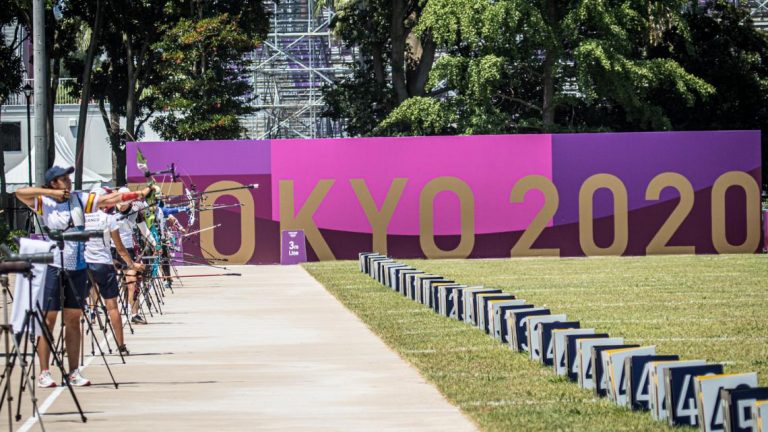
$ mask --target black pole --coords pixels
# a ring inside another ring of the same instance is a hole
[[[25,92],[26,102],[27,124],[27,130],[28,164],[28,185],[31,187],[33,183],[32,180],[32,165],[31,142],[31,122],[30,99],[31,95]]]

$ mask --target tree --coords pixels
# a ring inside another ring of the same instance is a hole
[[[177,19],[175,15],[167,11],[168,2],[161,0],[115,0],[108,2],[108,16],[101,42],[105,58],[94,73],[94,97],[97,99],[101,116],[107,130],[113,155],[113,176],[117,184],[126,184],[126,167],[125,142],[129,140],[138,141],[143,135],[143,127],[153,114],[154,95],[147,90],[160,81],[157,68],[160,56],[152,47],[161,37],[164,25]],[[121,129],[120,120],[125,117],[125,127]]]
[[[83,161],[83,157],[85,149],[85,136],[88,107],[91,101],[91,79],[93,66],[97,52],[101,30],[103,23],[104,10],[105,6],[102,0],[96,0],[94,5],[93,2],[81,2],[77,4],[85,22],[94,22],[89,33],[87,50],[82,67],[83,71],[80,79],[81,85],[78,125],[76,140],[75,181],[75,189],[82,189],[82,179],[84,167]]]
[[[19,91],[22,85],[21,64],[21,60],[16,54],[14,47],[15,41],[7,44],[4,37],[0,34],[0,68],[3,72],[0,78],[0,113],[1,115],[3,105],[9,96]],[[4,156],[5,146],[5,142],[0,142],[0,196],[1,208],[6,209],[5,216],[6,221],[9,212],[6,203],[7,189],[5,173],[5,161]],[[3,124],[0,118],[0,126]]]
[[[705,80],[715,88],[714,94],[707,98],[697,98],[691,107],[678,104],[665,92],[659,92],[653,96],[664,108],[674,129],[689,130],[758,129],[763,130],[763,180],[768,179],[768,101],[768,40],[763,32],[754,29],[747,10],[737,7],[726,1],[713,1],[687,10],[683,17],[689,34],[687,38],[675,31],[667,31],[664,35],[665,43],[658,46],[650,55],[672,58],[689,71]]]
[[[161,112],[151,124],[164,139],[187,140],[240,138],[245,130],[240,123],[240,117],[253,112],[251,102],[254,98],[248,71],[249,55],[266,35],[268,28],[268,15],[259,0],[239,2],[212,2],[192,1],[184,8],[177,9],[181,17],[178,21],[165,25],[162,39],[152,47],[160,53],[159,71],[165,79],[153,88],[156,98],[154,108]]]
[[[67,57],[77,51],[77,37],[82,26],[78,17],[66,12],[58,19],[54,16],[53,9],[54,1],[46,0],[45,28],[46,48],[48,59],[49,80],[50,84],[47,111],[47,164],[49,168],[55,161],[55,149],[53,115],[59,83],[59,78],[67,71],[62,69]],[[3,13],[12,17],[18,25],[24,27],[28,35],[32,34],[32,23],[31,2],[22,0],[10,0],[3,5]]]
[[[348,0],[350,1],[321,2],[321,5],[332,5],[338,11],[331,25],[334,31],[347,45],[358,47],[362,61],[354,66],[354,72],[351,77],[324,89],[324,98],[328,107],[324,115],[332,118],[346,120],[348,133],[355,135],[364,135],[371,132],[393,109],[410,98],[427,95],[426,84],[435,59],[436,45],[429,31],[418,33],[413,30],[419,24],[427,0],[398,0],[394,1],[374,0]]]
[[[113,158],[113,177],[117,184],[126,184],[126,169],[125,142],[131,140],[139,140],[143,135],[143,127],[152,115],[155,96],[149,89],[161,80],[157,70],[159,55],[152,47],[161,37],[164,25],[179,18],[174,12],[166,7],[171,3],[164,0],[113,0],[106,2],[102,1],[104,8],[104,20],[98,40],[98,49],[91,77],[92,99],[96,101],[107,133]],[[73,58],[67,67],[79,77],[76,92],[82,92],[87,69],[83,58]],[[90,0],[90,10],[95,11],[96,0]],[[125,119],[123,127],[120,119]]]
[[[443,94],[443,98],[400,105],[374,132],[386,134],[409,134],[414,127],[408,124],[420,121],[420,105],[428,104],[454,114],[441,116],[453,122],[426,128],[427,133],[443,133],[453,130],[463,133],[503,133],[507,132],[624,129],[670,129],[671,122],[667,114],[653,96],[663,89],[682,106],[691,106],[695,100],[707,97],[714,90],[707,82],[688,72],[675,59],[649,56],[649,51],[659,44],[664,30],[674,27],[684,35],[686,31],[680,15],[684,2],[637,1],[609,2],[594,0],[546,0],[538,3],[521,0],[484,1],[460,0],[431,0],[425,7],[420,23],[414,30],[418,33],[429,32],[446,54],[440,57],[432,71],[427,89],[433,94]]]

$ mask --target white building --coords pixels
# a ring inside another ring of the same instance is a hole
[[[4,150],[7,191],[12,192],[18,188],[29,184],[29,165],[30,161],[28,148],[34,139],[28,133],[34,134],[34,94],[30,98],[30,121],[28,126],[27,117],[27,98],[23,92],[19,92],[8,99],[0,108],[0,144]],[[112,155],[106,127],[96,104],[90,104],[86,121],[82,126],[86,128],[85,142],[83,182],[85,188],[102,183],[112,183]],[[60,80],[53,113],[56,150],[55,165],[66,166],[73,166],[75,161],[79,111],[79,99],[70,96],[69,90],[74,83],[73,78],[65,78]],[[13,36],[14,27],[3,28],[3,34],[9,42]],[[146,140],[160,140],[154,132],[147,127]],[[19,50],[19,54],[25,62],[29,59],[23,45]],[[34,182],[34,155],[32,155],[32,174]],[[33,79],[26,82],[33,87]]]

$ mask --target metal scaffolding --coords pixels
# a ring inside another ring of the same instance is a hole
[[[768,30],[768,0],[731,0],[735,5],[744,8],[748,10],[754,26],[756,28],[764,31]]]
[[[750,9],[750,14],[754,22],[755,27],[761,30],[768,30],[768,0],[754,0],[745,2]]]
[[[317,7],[317,0],[270,0],[263,3],[272,13],[270,34],[254,55],[253,80],[257,97],[255,103],[259,110],[244,122],[250,137],[256,139],[338,137],[344,135],[343,124],[321,116],[325,107],[321,91],[322,87],[351,73],[350,65],[355,59],[354,50],[346,48],[331,35],[330,24],[335,12],[327,7]]]

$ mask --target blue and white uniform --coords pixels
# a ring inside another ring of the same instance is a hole
[[[69,201],[59,202],[47,196],[40,196],[35,199],[33,208],[43,224],[51,230],[72,231],[83,231],[85,223],[84,215],[86,206],[96,207],[98,203],[98,196],[89,193],[77,192],[71,194]],[[63,252],[63,266],[69,279],[64,281],[63,306],[67,308],[81,308],[87,296],[87,279],[85,255],[85,246],[84,242],[65,241]],[[47,267],[44,294],[44,304],[40,305],[43,310],[61,310],[60,278],[63,276],[60,250],[54,251],[54,263]]]

